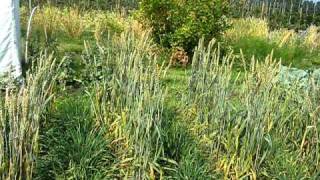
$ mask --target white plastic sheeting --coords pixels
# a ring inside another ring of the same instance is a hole
[[[3,76],[9,75],[17,78],[21,76],[22,72],[21,64],[20,59],[20,29],[19,6],[19,0],[1,0],[0,5],[0,77],[3,78]]]

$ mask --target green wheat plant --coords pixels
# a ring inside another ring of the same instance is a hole
[[[32,179],[33,177],[35,165],[35,160],[37,159],[39,144],[38,145],[40,123],[43,119],[43,116],[53,96],[53,92],[55,85],[55,80],[57,73],[58,65],[52,55],[49,56],[42,54],[39,59],[36,59],[37,65],[32,67],[28,72],[25,79],[25,85],[15,88],[7,88],[5,91],[1,92],[0,113],[0,179]]]
[[[284,87],[278,79],[281,64],[273,59],[272,54],[267,57],[264,62],[258,62],[253,58],[250,63],[250,67],[240,74],[234,72],[232,67],[234,62],[232,53],[223,56],[218,49],[214,49],[214,40],[206,48],[201,40],[194,54],[192,65],[192,71],[189,81],[188,94],[185,95],[185,119],[190,126],[189,130],[198,140],[199,145],[208,158],[212,162],[211,168],[212,172],[219,172],[226,178],[236,179],[248,177],[253,179],[264,178],[296,177],[303,178],[315,178],[319,169],[319,129],[320,131],[318,108],[319,91],[311,79],[310,84],[311,89],[307,91],[294,87]],[[278,162],[281,158],[278,156],[283,156],[285,164]],[[242,63],[249,63],[244,59]]]
[[[120,160],[119,169],[122,178],[145,179],[154,179],[161,176],[162,172],[159,162],[162,153],[161,128],[162,120],[163,102],[165,93],[162,89],[160,81],[160,77],[162,73],[162,68],[157,66],[156,61],[149,53],[152,44],[148,32],[141,38],[136,38],[133,32],[125,32],[113,43],[111,38],[105,47],[99,47],[97,55],[87,55],[93,62],[93,64],[99,64],[101,68],[94,68],[102,70],[102,74],[98,71],[93,73],[97,73],[101,80],[97,80],[90,93],[92,101],[92,108],[96,118],[97,126],[105,126],[110,130],[110,135],[113,139],[113,148]]]

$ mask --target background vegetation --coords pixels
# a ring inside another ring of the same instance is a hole
[[[232,12],[234,17],[255,17],[269,19],[271,28],[279,28],[284,27],[298,30],[305,29],[309,26],[313,24],[319,26],[320,20],[320,1],[289,0],[242,0],[244,1],[231,0]]]

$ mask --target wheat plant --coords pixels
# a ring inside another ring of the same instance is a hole
[[[290,88],[283,86],[279,81],[278,76],[281,64],[273,59],[272,54],[267,57],[264,62],[258,62],[252,59],[249,68],[240,74],[233,72],[233,54],[222,56],[219,50],[214,48],[214,40],[206,48],[202,41],[196,50],[193,58],[192,73],[190,77],[188,93],[185,97],[185,120],[190,123],[189,131],[198,139],[199,145],[204,153],[212,163],[211,170],[215,172],[221,172],[225,178],[237,179],[248,177],[253,179],[262,178],[279,178],[283,175],[285,177],[313,178],[317,176],[320,158],[319,153],[319,129],[318,99],[319,89],[310,80],[310,90],[304,91],[294,86]],[[287,169],[284,174],[271,174],[279,171],[280,168]],[[276,163],[281,160],[280,155],[288,163],[284,164]],[[289,150],[290,154],[286,154]]]
[[[96,118],[97,126],[105,126],[109,129],[110,135],[113,139],[113,148],[120,160],[119,167],[120,174],[122,178],[145,179],[154,179],[162,174],[161,166],[158,163],[162,153],[161,129],[164,94],[160,82],[161,68],[157,66],[155,59],[148,53],[152,45],[147,32],[141,39],[136,38],[132,32],[124,32],[114,43],[112,39],[107,40],[108,45],[99,48],[98,54],[92,56],[88,54],[93,63],[101,66],[102,73],[100,78],[99,71],[93,73],[97,73],[100,80],[96,82],[90,96],[93,104],[92,108]]]
[[[24,85],[16,88],[8,88],[1,92],[0,115],[0,179],[32,179],[34,174],[35,162],[37,158],[39,147],[38,141],[39,137],[39,131],[40,125],[51,99],[52,99],[58,65],[52,55],[51,56],[43,55],[38,59],[36,59],[37,65],[32,68],[27,74]]]

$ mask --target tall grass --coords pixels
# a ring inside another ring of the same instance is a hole
[[[43,119],[43,116],[53,96],[53,92],[55,85],[55,81],[58,65],[52,56],[43,55],[36,61],[38,66],[34,66],[27,74],[24,86],[13,89],[6,89],[5,92],[1,92],[0,117],[0,168],[0,179],[32,179],[34,174],[35,162],[37,158],[39,147],[38,141],[40,124]]]
[[[55,7],[51,5],[47,5],[38,9],[33,17],[32,26],[34,30],[39,31],[44,34],[46,39],[55,38],[60,34],[58,33],[64,33],[73,38],[78,38],[82,35],[84,31],[88,29],[88,26],[85,20],[85,15],[77,8],[61,8]],[[22,20],[22,27],[25,28],[27,27],[28,16],[28,12],[27,8],[23,7],[21,8]]]
[[[233,24],[231,28],[225,32],[224,37],[226,41],[237,54],[241,57],[240,51],[242,51],[247,60],[254,56],[258,60],[262,60],[273,51],[274,59],[281,59],[283,64],[296,66],[300,68],[313,68],[318,65],[319,53],[318,42],[319,34],[316,26],[311,26],[302,34],[290,29],[283,29],[270,30],[266,20],[253,18],[247,18],[243,19],[237,19],[232,21]]]
[[[320,48],[320,36],[319,27],[313,26],[311,26],[307,29],[306,34],[304,40],[304,42],[305,46],[309,48],[312,51],[316,50]]]
[[[265,38],[268,36],[269,30],[268,22],[262,19],[252,18],[244,18],[242,19],[235,19],[231,21],[232,27],[233,28],[228,29],[224,34],[225,38],[232,41],[246,37],[250,37]]]
[[[53,6],[49,4],[50,5],[41,6],[36,12],[34,17],[32,26],[34,30],[39,31],[44,34],[46,39],[55,38],[60,38],[66,36],[72,39],[80,38],[83,34],[87,35],[92,33],[96,40],[100,41],[102,37],[110,33],[115,33],[119,34],[126,29],[141,30],[141,26],[138,22],[131,18],[125,18],[125,15],[120,12],[116,12],[96,10],[90,10],[84,11],[78,7],[67,7],[61,8]],[[22,25],[24,29],[27,27],[28,15],[28,10],[25,6],[21,7]]]
[[[294,178],[315,178],[320,167],[319,144],[319,129],[320,131],[318,108],[319,89],[310,81],[311,91],[299,91],[296,87],[284,88],[278,80],[278,76],[280,65],[273,60],[272,55],[268,56],[264,62],[259,63],[252,59],[250,66],[241,77],[232,71],[233,63],[232,55],[221,56],[218,49],[213,49],[213,42],[206,48],[201,41],[194,55],[188,93],[185,97],[186,107],[185,118],[190,124],[189,130],[198,138],[199,145],[212,163],[211,171],[221,173],[226,178],[237,179],[246,177],[253,178],[279,178],[283,177]]]
[[[104,126],[108,129],[113,140],[113,148],[120,160],[119,169],[121,178],[146,179],[154,179],[162,176],[162,171],[159,162],[163,149],[161,137],[162,130],[161,127],[164,94],[160,82],[161,68],[157,66],[155,59],[148,53],[151,47],[149,35],[145,34],[142,39],[137,39],[133,33],[126,32],[122,34],[120,38],[113,42],[111,38],[105,47],[99,47],[98,54],[92,55],[89,50],[86,58],[90,57],[94,64],[100,64],[100,71],[95,71],[98,77],[101,72],[101,81],[97,81],[90,95],[92,102],[92,108],[96,118],[97,126]]]
[[[66,7],[66,6],[70,7],[77,6],[81,8],[82,9],[87,9],[110,10],[124,8],[127,10],[135,9],[138,5],[138,1],[136,0],[107,0],[109,1],[101,0],[67,0],[63,1],[57,0],[33,0],[32,3],[34,5],[38,5],[53,4],[51,5]],[[27,2],[21,2],[25,5],[27,5]]]
[[[62,27],[63,31],[67,33],[70,37],[77,38],[79,38],[84,32],[86,28],[85,22],[83,18],[83,16],[78,8],[67,8],[69,9],[64,9],[64,10],[61,17],[60,16],[60,20]]]

